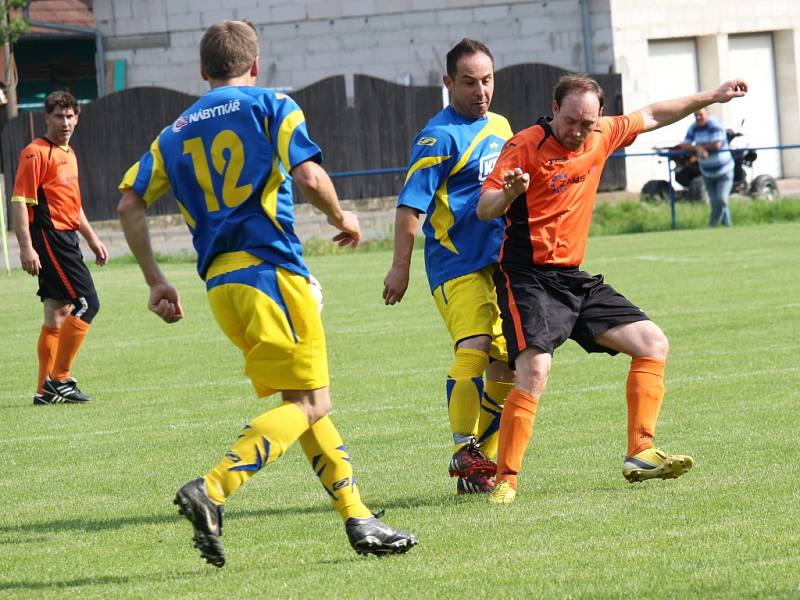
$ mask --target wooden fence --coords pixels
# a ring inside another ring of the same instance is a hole
[[[428,119],[443,108],[440,87],[405,86],[358,74],[354,81],[354,97],[348,106],[344,76],[331,77],[290,93],[304,110],[311,137],[323,148],[325,168],[331,172],[393,168],[407,166],[411,140]],[[127,168],[139,158],[162,129],[194,101],[195,97],[162,88],[132,88],[102,98],[82,107],[79,124],[71,141],[79,160],[84,210],[90,220],[116,219],[117,186]],[[527,64],[504,68],[497,72],[492,110],[508,117],[514,131],[527,127],[541,115],[550,113],[552,86],[565,71],[546,65]],[[21,149],[35,137],[44,134],[44,121],[41,113],[27,113],[9,121],[0,133],[0,152],[8,205]],[[403,173],[337,178],[335,183],[341,199],[355,199],[397,195],[404,179]],[[607,94],[605,114],[622,114],[621,79],[619,75],[595,75]],[[601,182],[601,190],[625,189],[624,160],[612,159],[607,166]],[[153,214],[170,214],[178,212],[174,197],[170,194],[151,209]]]

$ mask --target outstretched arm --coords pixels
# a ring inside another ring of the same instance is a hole
[[[156,261],[151,243],[146,216],[146,206],[144,201],[134,190],[129,188],[124,193],[118,205],[118,214],[126,240],[143,273],[146,282],[150,288],[150,296],[147,307],[167,323],[173,323],[183,318],[183,311],[177,290],[172,286],[161,271]]]
[[[673,123],[698,110],[714,103],[726,103],[732,99],[746,95],[748,88],[747,83],[739,78],[722,83],[717,89],[703,91],[693,95],[653,103],[640,110],[644,120],[643,132],[651,131]]]
[[[357,215],[350,211],[343,211],[339,203],[338,197],[332,182],[326,171],[317,163],[309,160],[301,163],[291,169],[291,175],[303,193],[313,205],[327,216],[328,223],[340,231],[332,240],[340,246],[346,246],[357,247],[361,239],[361,233]]]

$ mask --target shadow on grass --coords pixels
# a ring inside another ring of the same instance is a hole
[[[0,582],[0,591],[25,590],[29,591],[42,590],[60,590],[90,586],[117,585],[130,583],[170,581],[186,576],[195,576],[197,571],[185,571],[167,575],[163,574],[120,576],[105,575],[57,581],[20,581]]]
[[[177,510],[173,516],[165,514],[103,519],[64,519],[16,525],[0,525],[0,546],[13,544],[45,541],[41,534],[77,531],[86,533],[115,530],[133,526],[160,525],[175,522],[183,522],[183,518],[178,515]],[[260,509],[235,509],[225,513],[225,522],[264,517],[278,517],[284,515],[305,515],[326,514],[332,509],[321,501],[318,505],[295,507],[282,506]],[[442,496],[392,498],[384,502],[376,502],[372,510],[403,509],[430,507],[440,507],[467,501],[464,497],[441,495]],[[9,539],[13,534],[27,534],[41,536],[25,540]]]

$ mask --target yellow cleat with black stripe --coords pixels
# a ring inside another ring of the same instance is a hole
[[[693,467],[694,462],[691,456],[670,454],[655,448],[650,448],[631,456],[626,457],[623,464],[623,475],[628,482],[633,483],[655,478],[664,479],[677,478],[689,471]]]

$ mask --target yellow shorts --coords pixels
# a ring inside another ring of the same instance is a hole
[[[245,371],[260,398],[278,391],[318,389],[329,385],[328,365],[324,332],[317,302],[311,292],[309,281],[303,276],[269,264],[245,252],[233,252],[219,255],[212,263],[207,275],[208,296],[212,311],[221,329],[244,354]]]
[[[495,288],[492,276],[496,266],[492,265],[479,271],[449,280],[433,290],[434,300],[451,336],[455,343],[468,338],[480,335],[486,335],[492,338],[489,354],[492,359],[508,361],[506,342],[502,334],[502,324],[496,298]]]

